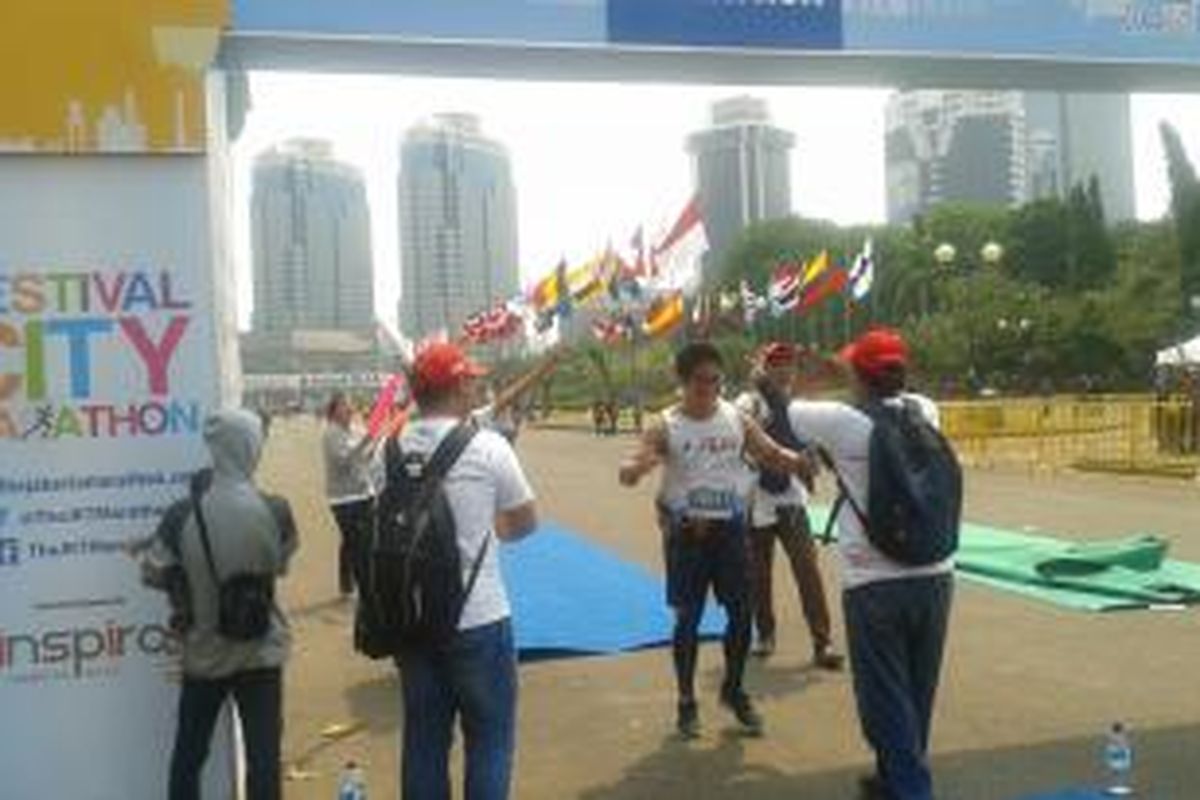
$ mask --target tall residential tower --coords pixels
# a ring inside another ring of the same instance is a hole
[[[692,157],[695,187],[699,195],[709,246],[704,262],[705,280],[713,279],[730,246],[740,231],[754,222],[785,217],[791,214],[790,152],[794,144],[794,135],[772,125],[766,101],[754,97],[739,96],[718,101],[711,107],[711,126],[688,137],[687,148]]]
[[[253,267],[254,275],[252,329],[255,333],[278,333],[299,330],[372,330],[374,323],[373,267],[369,215],[363,179],[357,169],[334,159],[329,144],[313,140],[292,140],[262,154],[255,162],[251,203]]]
[[[415,341],[441,330],[454,334],[467,316],[515,294],[519,288],[516,199],[508,153],[501,144],[483,135],[478,117],[469,114],[447,113],[409,129],[402,144],[398,194],[401,272],[400,330]]]
[[[941,202],[968,202],[1010,206],[1049,196],[1064,197],[1071,187],[1098,177],[1108,221],[1126,220],[1135,217],[1132,141],[1129,96],[1007,91],[955,91],[921,90],[896,93],[888,102],[886,123],[887,203],[889,222],[906,222]]]

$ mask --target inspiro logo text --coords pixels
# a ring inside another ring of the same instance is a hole
[[[122,661],[130,657],[143,656],[161,660],[172,658],[179,652],[178,641],[170,631],[158,624],[123,625],[110,621],[99,627],[85,626],[15,633],[0,630],[0,680],[32,681],[85,678],[113,674]]]

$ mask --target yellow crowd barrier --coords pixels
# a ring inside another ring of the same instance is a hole
[[[956,446],[963,462],[973,467],[1024,466],[1037,470],[1078,469],[1172,475],[1194,477],[1200,467],[1200,408],[1187,398],[1164,398],[1134,395],[1085,397],[1017,398],[939,403],[943,429]]]

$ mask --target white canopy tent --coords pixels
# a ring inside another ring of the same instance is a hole
[[[1181,342],[1159,351],[1156,356],[1156,366],[1173,366],[1200,365],[1200,334],[1191,339]]]

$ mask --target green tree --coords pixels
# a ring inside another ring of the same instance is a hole
[[[1076,184],[1069,192],[1066,205],[1067,261],[1067,286],[1076,290],[1100,287],[1111,279],[1116,269],[1116,253],[1106,227],[1098,179],[1093,175],[1087,184]]]
[[[1034,201],[1015,210],[1011,218],[1011,240],[1005,261],[1016,276],[1050,287],[1061,287],[1067,284],[1068,267],[1067,263],[1068,249],[1066,208],[1059,198],[1047,198]]]
[[[1175,224],[1180,259],[1182,311],[1189,311],[1190,297],[1200,295],[1200,186],[1193,165],[1189,159],[1178,131],[1169,122],[1159,124],[1171,189],[1171,214]]]
[[[956,250],[956,266],[977,266],[983,246],[990,242],[998,243],[1005,249],[1009,248],[1010,212],[1002,206],[964,203],[945,203],[934,207],[924,217],[921,225],[930,255],[940,243],[950,243]]]
[[[736,288],[743,279],[756,287],[764,287],[776,265],[787,262],[800,262],[814,256],[823,249],[836,250],[846,236],[845,230],[827,222],[791,217],[752,224],[741,231],[728,249],[720,270],[719,287]]]

